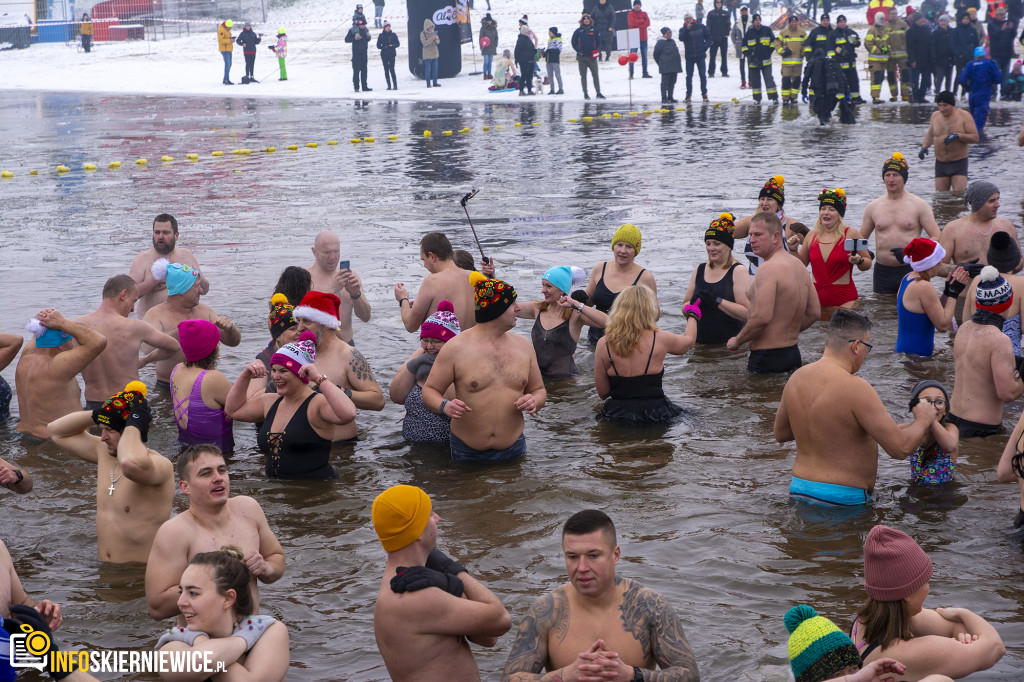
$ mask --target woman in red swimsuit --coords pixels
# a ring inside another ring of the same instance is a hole
[[[846,248],[846,240],[861,239],[861,233],[844,222],[847,201],[843,189],[837,188],[833,190],[824,189],[819,195],[819,216],[809,237],[800,248],[798,256],[805,265],[810,265],[815,286],[822,310],[822,320],[828,320],[837,307],[852,308],[859,295],[852,277],[853,266],[864,272],[872,266],[871,254],[868,250],[851,251]]]

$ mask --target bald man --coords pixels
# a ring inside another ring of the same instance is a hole
[[[336,332],[340,339],[353,344],[352,317],[353,310],[359,319],[365,323],[371,319],[371,309],[368,299],[363,294],[361,281],[357,273],[350,268],[340,268],[349,261],[340,262],[340,241],[337,235],[329,231],[322,231],[316,236],[312,250],[316,262],[306,268],[310,272],[312,279],[312,291],[328,292],[337,295],[340,300],[339,314],[341,325]]]

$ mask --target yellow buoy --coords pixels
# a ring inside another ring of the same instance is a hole
[[[273,153],[276,152],[276,147],[270,146],[265,148],[265,152],[269,153]]]
[[[390,141],[394,141],[398,139],[398,135],[391,135],[386,138]]]
[[[482,129],[484,130],[482,131],[488,131],[490,130],[490,126],[488,125],[484,125]]]
[[[326,142],[327,145],[332,146],[338,145],[338,141],[334,140],[330,140]]]
[[[470,128],[466,127],[465,127],[461,129],[460,130],[459,132],[464,134],[470,132]]]
[[[91,163],[84,163],[82,168],[86,171],[95,171],[97,167],[96,166],[95,164]]]
[[[197,161],[199,157],[198,158],[198,154],[194,153],[188,153],[186,156],[187,159],[191,161]]]
[[[715,102],[713,105],[714,108],[716,108],[720,107],[722,103],[720,102]]]
[[[353,144],[358,144],[362,142],[362,138],[356,137],[355,138],[351,138],[350,141]]]
[[[634,116],[638,116],[640,112],[632,111],[627,113],[629,114],[627,115]]]
[[[446,136],[450,136],[452,135],[452,131],[450,130],[444,130],[442,134]]]
[[[223,155],[223,151],[213,151],[210,156],[218,157],[222,157]]]
[[[314,148],[318,147],[318,143],[314,142],[309,142],[304,145],[308,148]]]
[[[166,155],[165,155],[161,157],[161,161],[164,162],[169,162],[173,161],[173,157]]]
[[[532,125],[535,126],[539,126],[543,123],[539,122],[532,122]]]
[[[643,111],[644,115],[649,115],[653,112],[650,110],[645,110]]]
[[[621,113],[616,112],[612,114],[613,119],[614,118],[620,118],[622,117]]]
[[[588,123],[593,121],[594,120],[592,116],[584,116],[582,120]]]
[[[733,96],[732,101],[734,104],[738,104],[739,102],[738,98],[734,97]]]
[[[298,149],[298,146],[293,144],[294,145],[288,145],[287,148],[288,150],[295,151]]]
[[[148,160],[144,158],[138,158],[135,163],[140,166],[148,164]]]
[[[514,125],[514,127],[521,127],[521,123],[519,122],[515,122]]]
[[[10,171],[4,170],[0,172],[0,178],[6,179],[10,179],[14,177],[14,173]]]
[[[495,127],[497,128],[495,129],[500,130],[504,128],[504,126],[500,125],[499,125]]]
[[[37,176],[38,174],[38,170],[30,170],[29,173],[32,176]]]
[[[613,116],[609,113],[605,113],[601,115],[601,118],[610,118]]]
[[[676,107],[676,111],[684,111],[687,109],[684,107]]]
[[[426,137],[431,137],[432,135],[431,131],[427,130],[424,130],[423,132],[423,136]]]
[[[108,166],[112,169],[116,169],[120,168],[122,164],[121,163],[120,161],[111,161]]]
[[[571,118],[567,120],[569,121],[567,122],[573,123],[577,123],[579,119],[575,118]]]
[[[250,155],[251,153],[251,149],[236,149],[232,151],[234,155]]]
[[[236,169],[232,171],[235,173],[239,173],[243,172],[239,169]]]
[[[364,140],[362,141],[369,143],[375,142],[375,138],[373,137],[366,137],[362,139]]]

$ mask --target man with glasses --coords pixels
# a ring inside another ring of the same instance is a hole
[[[856,375],[871,349],[871,322],[865,314],[840,308],[834,313],[827,331],[822,358],[795,371],[785,386],[774,423],[774,434],[779,443],[796,440],[796,457],[793,468],[790,495],[795,498],[826,505],[850,506],[868,503],[876,480],[879,444],[892,458],[905,460],[922,440],[936,417],[936,411],[925,402],[913,407],[914,422],[901,426],[894,421],[871,385]]]

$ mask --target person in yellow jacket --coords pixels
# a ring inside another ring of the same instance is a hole
[[[788,18],[787,26],[781,30],[775,39],[773,45],[775,49],[782,57],[781,76],[781,93],[783,105],[790,104],[796,104],[797,98],[800,91],[801,71],[803,60],[803,48],[807,35],[806,31],[799,26],[799,20],[797,16],[791,13]]]
[[[908,54],[906,44],[906,35],[909,25],[900,17],[897,8],[889,8],[887,26],[890,33],[889,41],[890,49],[887,69],[888,73],[894,73],[898,70],[901,97],[904,102],[911,102],[911,84]],[[895,101],[897,91],[895,83],[890,79],[890,89],[893,101]]]
[[[229,78],[229,74],[232,62],[234,42],[232,37],[231,30],[233,23],[232,19],[227,19],[218,26],[217,36],[218,40],[218,47],[224,61],[224,71],[223,84],[229,85],[233,85]]]
[[[864,44],[868,54],[868,63],[871,76],[871,84],[870,88],[873,105],[881,102],[880,98],[881,84],[887,73],[890,49],[888,28],[886,24],[886,14],[878,11],[873,17],[874,23],[868,30],[865,37]],[[889,85],[894,101],[896,93],[895,72],[888,72]]]
[[[91,45],[94,33],[91,19],[88,13],[84,13],[82,17],[80,28],[81,42],[84,52],[89,53],[91,50]]]

